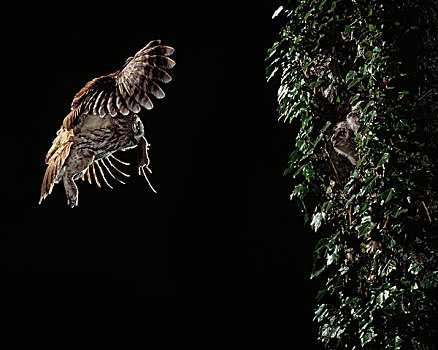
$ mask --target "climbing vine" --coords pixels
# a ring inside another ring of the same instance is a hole
[[[337,0],[302,0],[288,2],[278,8],[273,17],[281,19],[285,24],[281,29],[279,38],[268,51],[266,78],[278,81],[278,112],[281,120],[299,124],[300,128],[285,173],[294,182],[291,196],[303,210],[304,219],[319,237],[314,252],[314,266],[311,278],[324,279],[323,288],[316,293],[317,306],[314,317],[319,326],[318,338],[331,348],[433,349],[438,335],[434,325],[437,320],[438,304],[437,184],[438,114],[437,89],[438,83],[437,8],[433,2],[414,0]],[[354,139],[358,160],[356,166],[335,151],[330,139],[334,125],[353,111],[360,116],[360,128]]]

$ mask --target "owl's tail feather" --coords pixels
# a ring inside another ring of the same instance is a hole
[[[63,126],[57,131],[57,136],[53,142],[51,147],[48,152],[46,156],[45,161],[48,166],[45,173],[42,184],[40,197],[39,204],[52,192],[54,184],[59,181],[59,176],[64,164],[66,159],[70,152],[71,147],[73,143],[72,138],[74,135],[73,130],[68,130]]]

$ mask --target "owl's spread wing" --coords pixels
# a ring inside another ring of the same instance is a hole
[[[88,82],[75,96],[72,102],[71,107],[72,111],[64,120],[63,125],[68,129],[72,129],[78,122],[80,116],[86,114],[98,114],[102,117],[109,116],[113,117],[119,114],[127,115],[131,112],[138,113],[142,107],[149,109],[153,108],[153,104],[150,97],[152,95],[159,99],[164,98],[164,92],[156,82],[168,83],[171,79],[170,75],[163,69],[170,69],[175,65],[175,61],[168,57],[174,52],[173,48],[168,46],[160,45],[161,40],[155,40],[150,42],[133,57],[128,58],[122,68],[118,71],[114,73],[96,78]]]

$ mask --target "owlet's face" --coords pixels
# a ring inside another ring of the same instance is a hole
[[[335,126],[333,130],[333,134],[331,138],[332,143],[335,149],[340,153],[347,155],[353,155],[355,150],[354,139],[355,135],[354,131],[350,128],[348,123],[346,121],[342,121]]]

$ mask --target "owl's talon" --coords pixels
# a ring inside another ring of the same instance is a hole
[[[71,207],[69,208],[75,208],[73,207],[78,206],[78,197],[76,196],[70,196],[72,197],[67,197],[67,205]]]
[[[139,166],[139,176],[141,171],[144,177],[151,189],[154,193],[156,193],[158,192],[154,189],[149,180],[144,169],[145,167],[151,174],[152,172],[147,166],[143,165],[144,166]]]

